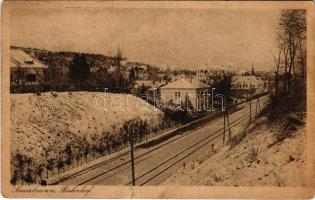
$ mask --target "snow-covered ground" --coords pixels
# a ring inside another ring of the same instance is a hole
[[[35,158],[44,158],[43,149],[59,150],[60,148],[64,148],[67,142],[78,140],[85,136],[89,137],[92,134],[100,134],[104,132],[111,131],[120,127],[124,121],[137,117],[143,119],[147,119],[149,124],[153,126],[158,124],[163,114],[162,112],[154,110],[153,107],[147,104],[142,100],[134,96],[123,94],[116,94],[108,93],[104,103],[104,93],[98,92],[67,92],[55,93],[47,92],[40,95],[32,94],[10,94],[10,112],[11,150],[12,155],[16,152]],[[107,107],[107,111],[101,109],[105,104]],[[96,97],[99,97],[97,101],[98,109],[95,105]],[[107,106],[112,105],[111,109]]]
[[[255,123],[250,126],[252,126],[246,137],[237,145],[231,148],[229,144],[218,150],[213,156],[208,155],[208,159],[203,162],[198,161],[187,163],[172,176],[161,185],[188,185],[227,186],[305,186],[305,182],[306,154],[305,150],[306,146],[306,130],[305,126],[298,126],[296,132],[290,137],[280,142],[271,145],[275,140],[275,133],[279,131],[279,127],[276,123],[271,124],[267,122],[266,118],[262,117]]]

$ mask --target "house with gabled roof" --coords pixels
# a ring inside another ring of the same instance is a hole
[[[46,65],[42,63],[33,56],[26,53],[21,49],[14,48],[10,48],[10,86],[13,87],[34,86],[39,86],[43,84],[44,84],[44,70],[49,69]]]
[[[264,85],[264,81],[259,77],[257,77],[253,75],[248,75],[250,76],[233,76],[232,78],[231,89],[236,90],[241,90],[258,89],[263,89]]]
[[[169,83],[161,87],[160,88],[160,100],[163,104],[168,105],[172,104],[176,106],[186,106],[190,104],[192,108],[191,109],[200,111],[204,110],[206,102],[206,98],[205,93],[210,87],[210,86],[206,84],[195,79],[189,78],[191,79],[180,79]]]

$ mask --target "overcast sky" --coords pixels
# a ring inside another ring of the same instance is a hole
[[[152,9],[132,8],[106,8],[94,6],[88,8],[63,6],[38,9],[36,6],[27,7],[13,6],[10,12],[10,20],[11,45],[60,51],[64,50],[108,54],[114,55],[119,47],[124,56],[133,61],[138,61],[163,66],[200,66],[204,64],[231,65],[236,69],[250,69],[252,65],[258,70],[271,70],[273,61],[271,54],[276,48],[276,33],[280,10],[254,10],[175,9],[166,9],[156,8]]]

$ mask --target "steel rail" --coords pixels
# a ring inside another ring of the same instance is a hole
[[[187,132],[186,133],[167,142],[151,150],[136,157],[135,159],[138,159],[144,156],[161,148],[175,141],[187,136],[197,130],[203,127],[203,126],[196,128]],[[103,175],[130,163],[130,160],[127,161],[104,172],[86,180],[80,183],[79,185],[82,185],[87,183]],[[108,164],[108,163],[118,159],[125,155],[126,155],[130,152],[128,151],[103,162],[93,166],[91,169],[94,169],[100,166],[102,166]],[[211,124],[219,120],[222,115],[222,113],[216,113],[207,117],[211,118],[212,116],[214,119],[209,123]],[[230,123],[231,124],[247,115],[249,115],[249,113],[246,114]],[[234,109],[236,110],[230,113],[234,113],[245,108],[244,106],[243,108],[239,109]],[[207,138],[217,133],[217,130],[216,132],[211,134],[212,135],[205,137]],[[137,164],[145,160],[146,158],[135,163]],[[128,168],[130,167],[128,167],[118,171],[120,172]],[[248,101],[243,103],[238,105],[238,106],[243,104],[248,103]],[[102,180],[95,183],[93,185],[104,180],[103,178]],[[73,177],[75,177],[84,173],[81,173]],[[262,98],[268,98],[268,96],[266,97],[259,97]],[[197,119],[196,121],[190,122],[192,123],[198,121]],[[62,181],[67,180],[66,178]],[[219,131],[223,129],[222,127]],[[201,139],[204,140],[205,138]],[[255,111],[251,112],[254,113],[254,112]],[[110,177],[105,178],[106,179]]]

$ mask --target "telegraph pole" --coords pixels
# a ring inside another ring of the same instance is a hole
[[[249,112],[250,116],[249,120],[251,121],[251,102],[252,98],[250,96],[250,114]]]
[[[223,144],[225,144],[226,128],[227,125],[229,136],[228,141],[232,140],[231,139],[231,133],[229,119],[228,112],[226,109],[224,112],[224,120],[223,135]]]
[[[224,112],[224,121],[223,134],[223,146],[225,143],[225,131],[226,123],[225,110]]]
[[[261,109],[260,106],[260,101],[258,96],[256,106],[256,117],[258,115],[258,111],[262,110]]]
[[[130,146],[131,150],[130,149],[131,155],[131,161],[132,177],[132,185],[135,186],[135,173],[134,158],[134,143],[133,138],[134,134],[133,136],[133,131],[132,131],[129,137],[130,142]]]
[[[225,113],[226,113],[226,119],[228,128],[229,136],[229,143],[231,139],[231,132],[229,119],[229,115],[227,109]]]

